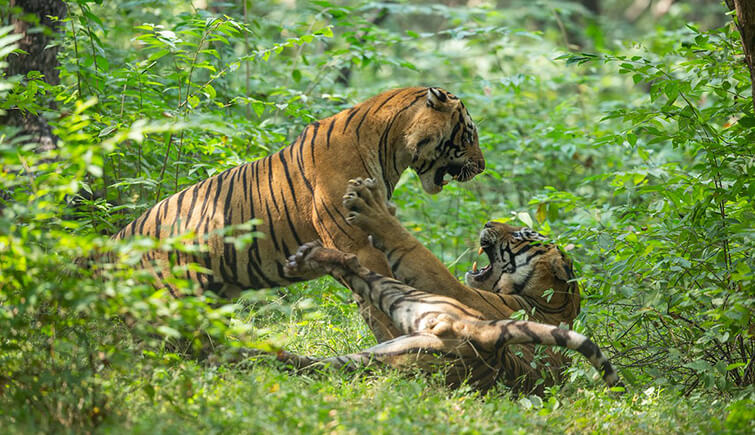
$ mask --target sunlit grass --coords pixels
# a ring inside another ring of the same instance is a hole
[[[129,432],[316,433],[707,433],[739,429],[743,434],[748,430],[741,422],[726,426],[727,400],[713,400],[709,397],[683,398],[670,392],[630,385],[628,393],[621,395],[610,392],[600,383],[578,378],[577,384],[552,389],[543,397],[513,395],[504,387],[498,387],[484,396],[468,388],[452,390],[444,386],[441,376],[391,370],[355,375],[329,371],[308,375],[294,375],[270,357],[233,366],[207,367],[193,361],[183,361],[151,380],[157,387],[153,396],[134,386],[130,379],[115,382],[112,388],[122,391],[123,405],[112,409],[104,428]],[[288,349],[318,355],[331,355],[358,350],[375,342],[353,304],[343,304],[346,291],[326,281],[298,287],[293,293],[294,308],[288,317],[255,305],[257,326]]]

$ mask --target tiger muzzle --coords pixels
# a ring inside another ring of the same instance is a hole
[[[449,173],[456,179],[461,182],[469,181],[470,180],[483,171],[485,167],[485,163],[484,159],[470,159],[465,162],[464,165],[460,167],[456,173],[453,172],[451,168],[449,168]]]

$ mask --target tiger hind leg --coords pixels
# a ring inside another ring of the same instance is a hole
[[[427,333],[415,333],[417,334],[404,335],[379,344],[359,352],[334,357],[320,358],[300,355],[285,351],[280,351],[276,354],[278,360],[287,364],[298,371],[311,371],[321,369],[337,369],[351,372],[379,367],[390,367],[397,368],[416,367],[428,369],[438,365],[442,361],[439,357],[444,356],[458,359],[453,353],[454,348],[467,345],[455,340],[443,339],[433,334]]]

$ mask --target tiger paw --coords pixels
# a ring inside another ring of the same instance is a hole
[[[380,185],[372,178],[363,179],[358,178],[349,180],[346,193],[343,197],[343,205],[348,211],[346,220],[351,224],[359,227],[373,236],[373,243],[379,246],[380,240],[390,235],[396,226],[401,227],[395,216],[396,209],[394,205],[385,199],[386,195]]]
[[[336,250],[322,247],[321,241],[316,241],[304,244],[300,246],[296,253],[290,256],[287,263],[284,268],[285,273],[289,276],[300,277],[310,279],[327,274],[342,276],[350,272],[355,273],[359,272],[360,265],[355,255],[346,253]]]
[[[322,244],[319,240],[317,241],[309,242],[304,244],[299,247],[295,254],[291,255],[284,267],[285,274],[290,277],[298,277],[310,279],[326,274],[328,272],[317,267],[317,263],[307,261],[310,256],[322,248]]]

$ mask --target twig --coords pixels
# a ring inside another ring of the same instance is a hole
[[[74,20],[75,19],[71,18],[71,28],[74,45],[74,52],[76,61],[77,71],[76,69],[77,83],[77,88],[79,97],[82,97],[81,86],[81,81],[80,68],[78,48],[77,39],[74,24]]]
[[[161,192],[161,188],[165,171],[166,169],[172,141],[173,133],[171,132],[168,136],[166,143],[166,150],[163,163],[158,181],[157,190],[155,201],[159,201]]]

